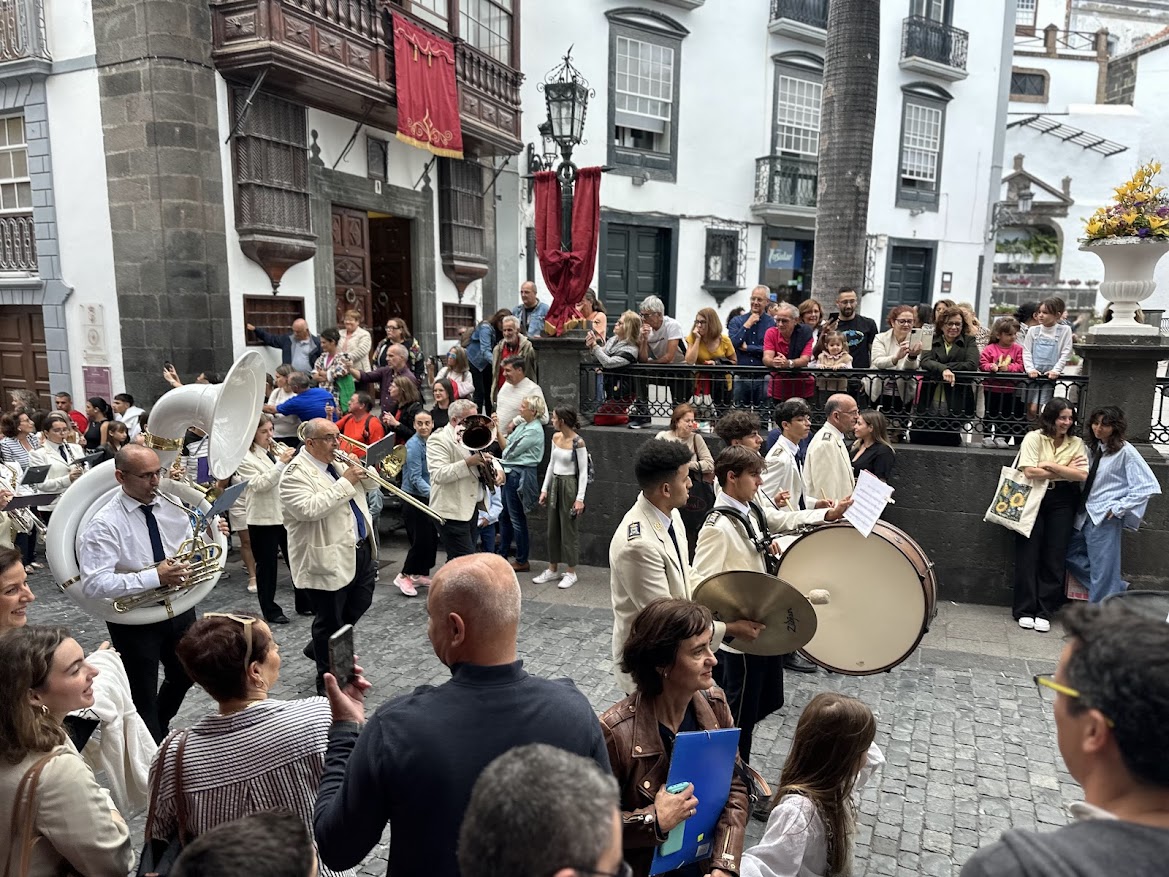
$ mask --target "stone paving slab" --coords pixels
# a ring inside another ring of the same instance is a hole
[[[801,709],[820,690],[836,690],[862,698],[878,716],[877,740],[889,762],[862,796],[856,847],[856,875],[955,875],[977,846],[996,840],[1007,827],[1050,828],[1066,823],[1065,806],[1080,796],[1058,757],[1050,708],[1039,698],[1030,676],[1052,670],[1063,641],[1057,629],[1046,635],[1018,630],[1002,608],[942,604],[933,626],[914,655],[894,671],[868,677],[786,673],[787,706],[756,727],[754,762],[771,782],[777,781]],[[533,563],[532,573],[520,574],[525,599],[519,649],[528,670],[543,676],[571,676],[599,713],[621,697],[611,675],[608,569],[579,568],[580,582],[568,591],[530,582],[544,565]],[[432,654],[426,635],[425,590],[418,599],[405,599],[391,583],[405,547],[392,539],[381,554],[394,560],[383,569],[373,605],[356,630],[357,649],[372,685],[370,708],[419,684],[443,682],[450,675]],[[106,638],[104,624],[84,614],[40,573],[31,582],[38,599],[28,614],[33,623],[65,623],[88,650]],[[284,661],[274,696],[289,699],[314,693],[314,669],[299,651],[309,637],[309,619],[292,615],[292,624],[275,628]],[[199,607],[203,611],[255,608],[255,597],[244,590],[245,577],[233,555],[228,576]],[[187,726],[214,709],[209,697],[196,687],[188,696],[175,725]],[[390,829],[360,868],[359,874],[384,875]],[[278,599],[291,611],[290,583],[284,575]],[[749,843],[761,838],[764,823],[750,822]],[[142,837],[143,813],[130,818],[136,839]]]

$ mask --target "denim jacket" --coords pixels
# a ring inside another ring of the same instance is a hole
[[[406,492],[419,497],[429,498],[430,492],[430,479],[426,455],[426,442],[416,434],[407,441],[407,455],[402,477],[402,487]]]
[[[513,475],[518,479],[516,489],[525,512],[532,510],[537,504],[539,491],[537,468],[543,458],[546,442],[545,426],[538,419],[534,419],[530,422],[521,422],[513,429],[501,459],[501,463],[510,480]]]

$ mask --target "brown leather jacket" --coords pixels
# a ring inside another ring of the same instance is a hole
[[[637,877],[648,876],[654,847],[663,841],[656,827],[627,821],[630,815],[653,810],[655,795],[667,778],[669,763],[659,729],[659,721],[655,709],[656,699],[643,697],[639,691],[610,707],[600,718],[612,768],[621,790],[621,806],[624,825],[623,844],[626,859]],[[704,870],[715,868],[738,874],[749,810],[747,788],[737,771],[733,778],[728,799],[715,831],[713,853]],[[716,687],[706,692],[695,692],[692,705],[699,729],[706,730],[734,727],[734,721],[723,692]]]

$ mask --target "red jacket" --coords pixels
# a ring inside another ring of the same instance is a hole
[[[1023,354],[1023,347],[1015,341],[1009,348],[1004,348],[996,342],[987,345],[980,354],[980,371],[991,372],[990,365],[998,365],[997,372],[1024,373]],[[985,390],[999,393],[1012,392],[1021,385],[1017,382],[1010,382],[986,380],[983,385]],[[1009,359],[1005,367],[1003,363]]]

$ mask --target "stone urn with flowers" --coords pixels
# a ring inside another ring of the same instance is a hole
[[[1169,199],[1163,186],[1155,185],[1155,179],[1161,168],[1160,162],[1149,162],[1140,166],[1128,182],[1115,189],[1116,199],[1112,204],[1100,207],[1086,223],[1086,237],[1081,243],[1080,250],[1094,252],[1104,264],[1105,278],[1098,289],[1111,305],[1112,318],[1109,322],[1094,325],[1091,330],[1092,335],[1158,335],[1159,327],[1136,322],[1135,315],[1141,303],[1155,292],[1154,268],[1169,249]]]

